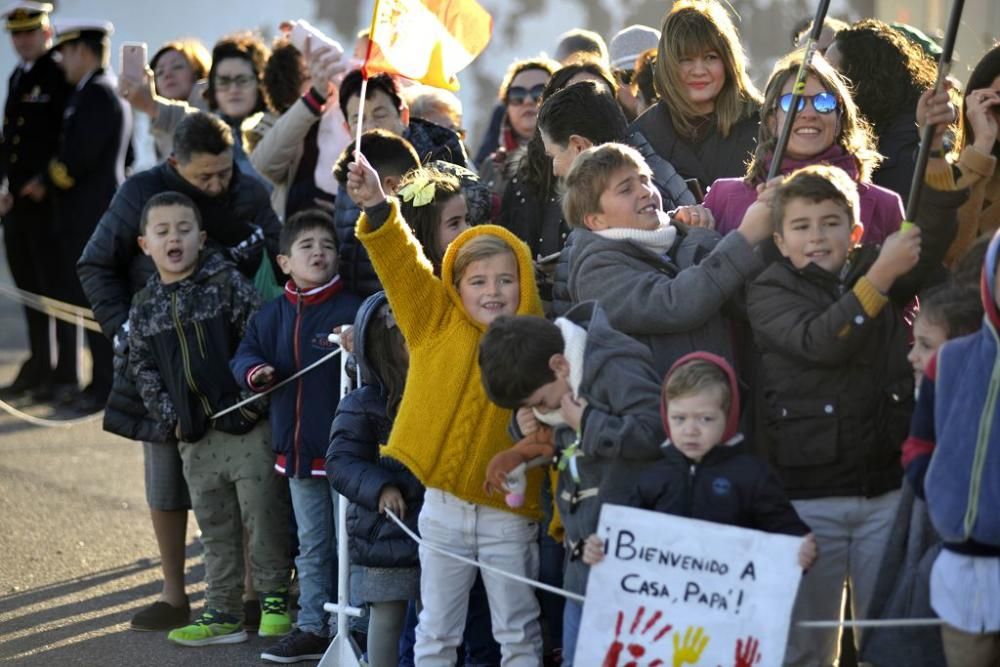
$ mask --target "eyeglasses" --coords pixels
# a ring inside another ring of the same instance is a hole
[[[224,90],[231,87],[244,88],[256,82],[256,80],[253,76],[247,75],[239,75],[234,77],[230,77],[217,75],[215,78],[215,88],[219,90]]]
[[[805,107],[806,101],[811,101],[814,110],[820,114],[828,114],[837,110],[839,105],[836,96],[832,93],[826,91],[809,96],[800,96],[796,111],[801,112]],[[778,105],[783,112],[788,113],[790,108],[793,95],[791,92],[783,95],[779,98]]]
[[[519,86],[513,86],[508,88],[507,97],[507,104],[510,106],[519,106],[525,103],[530,95],[532,102],[536,103],[540,101],[543,95],[545,88],[545,84],[538,84],[529,89]]]

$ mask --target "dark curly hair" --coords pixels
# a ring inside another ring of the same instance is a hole
[[[277,40],[263,72],[262,83],[265,100],[269,109],[276,114],[282,114],[292,106],[300,97],[303,84],[309,75],[301,52],[285,38]]]
[[[872,124],[878,134],[901,113],[913,112],[923,91],[934,86],[936,78],[936,64],[924,55],[919,48],[886,23],[875,19],[865,19],[837,32],[834,42],[838,49],[841,59],[838,70],[853,83],[854,99],[860,111]]]
[[[215,76],[218,65],[224,60],[234,58],[245,60],[249,63],[258,82],[257,88],[258,96],[257,105],[251,113],[256,113],[265,110],[265,102],[263,92],[261,88],[261,80],[269,55],[269,50],[259,37],[251,33],[247,32],[231,35],[223,38],[214,45],[212,53],[212,63],[208,78],[208,84],[205,94],[210,110],[217,111],[219,107],[216,96],[215,83]]]
[[[1000,75],[1000,42],[998,42],[978,61],[969,78],[963,95],[960,118],[959,137],[957,144],[959,149],[972,145],[975,141],[975,137],[972,127],[965,117],[966,99],[971,92],[978,89],[991,87],[994,79]],[[1000,141],[994,143],[992,155],[1000,157]]]

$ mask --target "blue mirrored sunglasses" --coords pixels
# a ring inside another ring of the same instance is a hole
[[[813,107],[816,112],[822,114],[827,114],[838,110],[838,102],[836,97],[833,93],[827,92],[822,92],[811,96],[801,96],[798,101],[797,112],[801,112],[805,107],[806,101],[811,101]],[[792,93],[788,93],[781,96],[778,101],[778,107],[787,114],[791,106],[792,97]]]

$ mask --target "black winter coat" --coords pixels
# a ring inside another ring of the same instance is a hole
[[[885,127],[876,132],[878,139],[878,150],[885,158],[881,165],[872,173],[871,180],[875,184],[896,192],[904,202],[908,201],[920,139],[915,117],[915,111],[911,110],[897,116]]]
[[[773,533],[804,536],[810,528],[800,519],[775,474],[763,460],[747,453],[744,443],[732,445],[720,444],[707,453],[700,463],[692,462],[673,446],[664,446],[664,458],[649,465],[640,475],[630,505],[663,513]]]
[[[417,544],[390,519],[378,512],[378,500],[385,486],[396,486],[403,495],[406,505],[405,524],[417,534],[417,519],[423,503],[424,488],[408,469],[396,460],[378,455],[379,445],[387,443],[392,424],[385,411],[386,397],[377,385],[365,385],[342,399],[333,422],[326,462],[326,470],[331,486],[350,501],[347,517],[347,525],[351,563],[368,567],[410,567],[419,565]]]
[[[921,258],[915,268],[894,283],[889,302],[874,318],[868,316],[852,289],[878,258],[879,247],[865,245],[853,251],[840,277],[811,264],[800,271],[784,260],[771,265],[749,286],[748,313],[761,358],[757,405],[756,437],[793,499],[839,496],[874,497],[899,488],[901,480],[900,447],[909,430],[914,391],[912,369],[907,359],[909,331],[903,318],[903,309],[926,284],[955,236],[957,207],[968,195],[964,192],[942,192],[926,187],[917,223],[923,229]]]
[[[703,193],[719,178],[740,177],[745,175],[747,163],[755,149],[760,115],[755,113],[738,122],[731,130],[728,136],[723,137],[714,126],[700,143],[693,144],[676,133],[666,102],[660,101],[645,112],[630,125],[626,142],[637,149],[649,163],[655,174],[661,171],[656,167],[660,161],[669,162],[682,179],[697,179]],[[664,187],[658,181],[657,186],[663,191]]]

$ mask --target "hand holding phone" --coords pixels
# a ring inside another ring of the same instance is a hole
[[[146,76],[147,60],[147,44],[144,42],[126,42],[122,44],[120,54],[120,69],[122,77],[126,78],[133,82],[138,83],[143,81]]]

